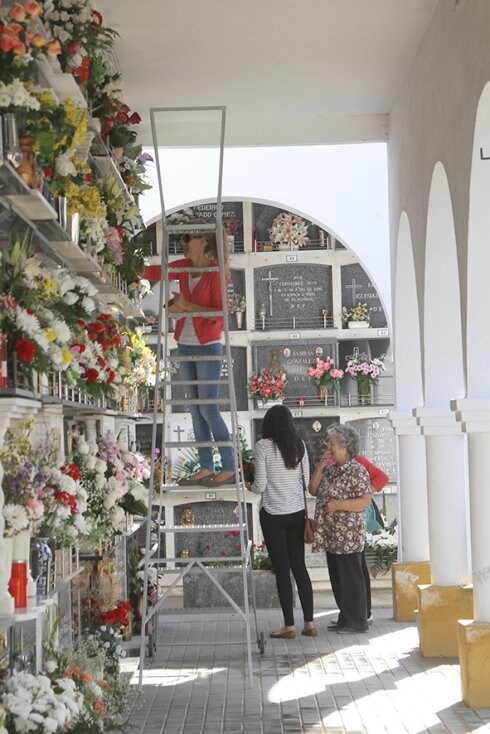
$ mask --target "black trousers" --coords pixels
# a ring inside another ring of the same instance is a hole
[[[264,509],[260,510],[260,522],[264,538],[275,573],[278,593],[284,618],[285,626],[294,626],[293,601],[293,594],[290,571],[293,575],[296,583],[305,623],[313,621],[313,594],[311,582],[305,563],[303,532],[304,528],[304,511],[282,515],[271,515]]]
[[[367,606],[365,581],[363,571],[363,552],[346,554],[332,554],[327,551],[326,555],[331,585],[335,600],[340,611],[338,620],[338,624],[343,627],[349,627],[360,631],[367,630]]]

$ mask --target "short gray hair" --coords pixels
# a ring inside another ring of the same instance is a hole
[[[336,424],[329,427],[326,434],[328,439],[335,439],[341,447],[345,448],[348,454],[351,459],[358,455],[359,451],[359,437],[357,431],[350,426],[342,424]]]

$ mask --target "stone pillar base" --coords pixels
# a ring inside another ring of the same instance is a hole
[[[463,703],[470,708],[490,708],[490,624],[471,620],[459,620],[458,628],[459,653],[461,674],[462,694]]]
[[[420,647],[421,654],[425,657],[458,657],[458,619],[473,619],[473,586],[458,587],[448,586],[423,585],[418,587],[418,624]]]
[[[418,607],[418,596],[417,587],[421,584],[430,584],[431,579],[430,572],[430,564],[428,560],[424,562],[402,563],[393,564],[392,569],[393,613],[395,621],[402,622],[406,622],[415,621],[415,612]]]

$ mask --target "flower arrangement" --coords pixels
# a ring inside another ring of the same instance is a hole
[[[48,536],[54,538],[58,547],[68,546],[77,542],[81,536],[90,533],[90,526],[84,516],[87,505],[87,494],[78,481],[79,476],[77,468],[67,463],[60,467],[57,458],[54,440],[50,438],[38,446],[32,446],[31,435],[33,424],[32,419],[20,423],[15,429],[7,429],[4,445],[0,450],[0,459],[4,468],[2,487],[5,497],[3,512],[6,525],[6,536],[12,537],[25,530],[39,536]]]
[[[144,483],[150,476],[149,466],[142,455],[128,450],[122,442],[116,443],[110,434],[104,437],[99,437],[97,446],[89,445],[82,437],[77,440],[72,462],[78,467],[80,474],[79,482],[87,493],[87,505],[85,517],[92,527],[84,545],[93,545],[107,540],[117,533],[126,512],[143,515],[147,515],[147,489]]]
[[[223,222],[227,233],[232,236],[236,236],[240,227],[241,221],[236,217],[233,216]]]
[[[342,319],[343,323],[347,323],[351,321],[360,322],[369,322],[369,317],[370,309],[366,303],[360,303],[355,306],[349,309],[345,307],[342,308]]]
[[[228,301],[228,309],[229,313],[245,312],[246,308],[246,300],[244,295],[233,292],[234,293],[229,294]]]
[[[39,32],[36,23],[43,11],[41,5],[33,0],[28,0],[24,3],[14,2],[10,7],[0,6],[0,80],[8,84],[15,79],[27,80],[32,77],[34,58],[42,53],[48,56],[57,56],[62,52],[59,42],[55,39],[49,40]]]
[[[172,225],[176,225],[192,223],[195,218],[195,214],[193,208],[188,207],[172,213],[167,216],[166,220],[167,224]]]
[[[307,235],[308,230],[308,226],[304,220],[297,215],[283,212],[276,216],[269,231],[270,239],[271,243],[278,245],[285,244],[292,248],[295,247],[303,247],[308,243],[309,239]]]
[[[373,384],[378,384],[379,377],[385,370],[384,362],[378,358],[370,358],[367,354],[356,352],[347,362],[347,366],[345,372],[354,378],[357,382],[359,386],[367,385],[368,387]]]
[[[252,569],[257,570],[265,570],[274,571],[265,541],[263,541],[260,545],[252,544],[252,558],[251,556]]]
[[[133,282],[128,285],[128,295],[132,298],[141,299],[148,295],[152,293],[151,285],[149,280],[142,278],[139,275]]]
[[[255,373],[251,375],[248,386],[249,396],[266,399],[283,399],[285,395],[284,389],[287,384],[287,378],[285,372],[273,372],[268,369],[264,369],[259,373]]]
[[[398,536],[396,519],[392,524],[386,528],[372,533],[367,533],[365,545],[365,552],[373,557],[373,562],[370,566],[371,572],[373,576],[388,571],[397,560],[398,550]]]
[[[119,160],[118,165],[122,178],[129,190],[134,194],[138,194],[153,187],[147,176],[146,173],[146,167],[149,162],[153,162],[152,156],[147,153],[144,153],[141,145],[125,148],[124,156]]]
[[[333,359],[327,356],[325,360],[317,358],[314,366],[307,369],[307,374],[315,379],[317,385],[325,388],[340,390],[340,381],[344,375],[343,371],[335,367]]]

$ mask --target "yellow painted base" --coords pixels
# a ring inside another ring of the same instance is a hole
[[[421,654],[425,657],[458,657],[458,619],[473,619],[473,586],[455,587],[450,587],[431,585],[420,585],[418,589],[418,624],[420,647]]]
[[[427,560],[426,562],[402,563],[393,564],[392,570],[393,614],[395,621],[406,622],[415,621],[415,611],[418,607],[418,596],[417,587],[421,584],[430,584],[431,579],[430,572],[430,564]]]
[[[470,708],[490,708],[490,623],[484,623],[471,620],[459,620],[458,628],[459,652],[463,703]]]

